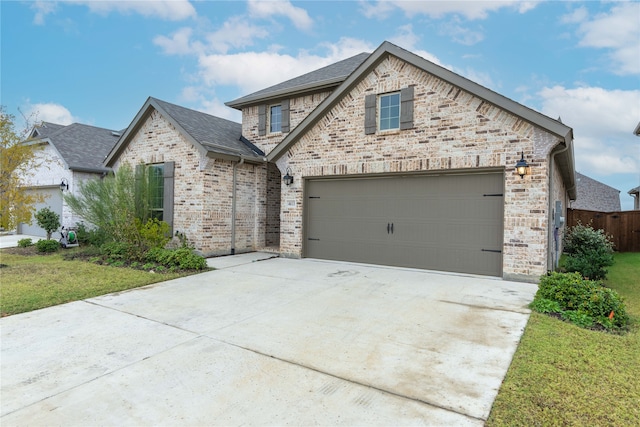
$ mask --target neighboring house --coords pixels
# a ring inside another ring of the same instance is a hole
[[[86,180],[99,178],[109,171],[103,164],[106,155],[114,145],[120,136],[120,132],[77,123],[66,126],[47,122],[43,122],[32,130],[29,136],[32,140],[28,142],[42,148],[35,153],[40,166],[30,172],[29,176],[25,179],[28,190],[45,196],[44,202],[36,204],[36,211],[46,206],[60,215],[61,224],[66,227],[75,226],[81,219],[74,215],[63,200],[61,188],[61,183],[65,184],[64,191],[70,191],[76,195],[80,184]],[[18,226],[18,233],[42,236],[46,236],[46,232],[38,226],[34,218],[31,225],[23,223]]]
[[[640,210],[640,186],[639,186],[630,190],[628,193],[630,195],[634,198],[634,210]]]
[[[576,200],[571,202],[570,207],[573,209],[577,209],[604,212],[616,212],[621,210],[620,191],[603,183],[576,172],[576,182],[577,196]]]
[[[173,232],[184,233],[191,243],[201,252],[206,255],[226,254],[253,250],[278,244],[279,233],[276,225],[272,224],[267,214],[266,194],[274,190],[273,197],[279,200],[279,188],[267,188],[267,174],[276,174],[272,181],[279,184],[280,176],[275,166],[266,164],[262,151],[242,137],[240,124],[172,104],[153,98],[148,98],[126,131],[106,159],[106,166],[117,168],[124,162],[134,167],[140,164],[150,165],[150,173],[159,173],[164,177],[162,211],[156,216],[169,224]],[[280,214],[276,209],[271,216]]]
[[[320,258],[498,276],[508,279],[534,281],[555,265],[560,248],[561,220],[570,201],[576,198],[572,129],[556,121],[385,41],[374,53],[359,55],[227,103],[242,112],[242,126],[150,98],[107,159],[107,166],[117,167],[121,162],[163,165],[174,194],[166,193],[167,210],[174,209],[169,219],[175,231],[184,231],[202,253],[231,253],[275,246],[282,256]],[[514,167],[522,161],[527,163],[522,178]]]

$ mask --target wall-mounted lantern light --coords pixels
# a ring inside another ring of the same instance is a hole
[[[63,192],[69,189],[69,185],[67,180],[64,178],[62,178],[60,185],[60,190]]]
[[[283,178],[285,185],[290,186],[293,182],[294,179],[292,175],[291,174],[291,169],[288,167],[287,167],[285,176]]]
[[[521,155],[521,159],[516,163],[516,171],[518,175],[522,178],[526,175],[528,174],[528,170],[529,166],[525,159],[524,158],[524,154],[522,151]]]

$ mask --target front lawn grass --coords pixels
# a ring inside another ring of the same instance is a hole
[[[627,310],[634,323],[629,334],[619,335],[582,329],[574,325],[536,312],[532,314],[508,372],[492,409],[487,426],[521,426],[596,425],[635,426],[640,424],[640,327],[640,253],[615,254],[615,263],[609,270],[607,284],[625,298]]]
[[[105,294],[125,290],[184,276],[194,272],[171,273],[161,274],[139,270],[94,264],[86,261],[64,260],[62,252],[49,255],[37,255],[25,256],[0,251],[0,263],[7,266],[0,269],[0,311],[2,317]]]

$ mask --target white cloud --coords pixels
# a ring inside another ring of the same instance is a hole
[[[588,16],[585,9],[581,8],[562,18],[562,22],[579,24],[578,33],[581,38],[579,45],[585,47],[599,48],[610,50],[609,57],[614,65],[610,69],[616,74],[624,75],[635,74],[640,74],[639,46],[640,40],[640,27],[638,19],[640,15],[640,3],[634,2],[615,3],[608,13],[599,14],[592,18]]]
[[[52,1],[42,0],[44,1],[38,0],[31,4],[31,9],[35,11],[33,23],[37,25],[43,25],[45,20],[46,16],[54,12],[56,8],[56,2]]]
[[[632,133],[640,115],[640,90],[608,90],[597,87],[584,87],[569,89],[559,86],[543,88],[538,94],[542,101],[542,112],[554,118],[560,116],[563,122],[574,129],[576,166],[580,172],[604,175],[632,173],[640,173],[640,159],[637,155],[638,140]]]
[[[201,43],[197,42],[191,43],[191,38],[193,31],[191,28],[185,27],[173,32],[170,37],[161,35],[157,36],[153,39],[153,43],[161,47],[164,53],[168,55],[184,55],[197,53],[202,51],[203,47]]]
[[[203,55],[199,56],[200,75],[204,84],[211,87],[217,85],[231,85],[239,87],[242,93],[246,94],[306,73],[358,54],[364,51],[371,51],[371,47],[362,41],[348,38],[343,38],[334,44],[321,45],[327,49],[327,55],[312,55],[302,50],[296,55],[285,54],[279,53],[278,49],[273,49],[261,52],[243,52],[227,55],[219,54]]]
[[[503,8],[511,8],[516,10],[520,13],[525,13],[535,7],[540,2],[534,1],[422,1],[391,0],[380,0],[375,3],[361,2],[361,8],[364,15],[369,18],[373,18],[384,19],[397,8],[403,11],[407,17],[412,17],[419,15],[425,15],[434,18],[441,18],[446,15],[454,14],[463,16],[469,20],[483,19],[487,18],[488,14]]]
[[[68,125],[79,121],[77,117],[74,117],[66,107],[56,103],[37,103],[35,104],[27,104],[23,109],[26,117],[37,123],[44,121],[64,125]]]
[[[476,44],[484,39],[484,35],[482,31],[471,29],[468,23],[463,23],[457,15],[449,21],[444,23],[440,26],[440,30],[441,34],[450,36],[452,40],[458,43],[469,46]]]
[[[313,21],[308,14],[307,11],[299,7],[293,6],[290,1],[286,0],[271,1],[249,0],[248,5],[249,12],[252,17],[263,18],[269,18],[273,16],[284,16],[289,19],[294,26],[298,29],[307,31],[312,29],[313,25]]]
[[[88,7],[91,12],[101,14],[107,14],[111,12],[126,13],[136,13],[144,16],[160,18],[164,20],[177,21],[182,20],[196,16],[196,11],[189,0],[77,0],[51,1],[44,0],[34,2],[31,8],[35,10],[34,23],[41,25],[47,15],[54,12],[58,3],[81,5]]]
[[[231,18],[225,22],[221,28],[214,32],[208,34],[206,37],[209,47],[215,52],[225,53],[232,48],[242,48],[253,45],[255,39],[261,39],[265,38],[269,35],[269,31],[265,28],[251,24],[247,21],[245,17],[237,16]]]

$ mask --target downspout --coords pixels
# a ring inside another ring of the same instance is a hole
[[[232,202],[231,235],[231,249],[230,254],[235,256],[235,245],[236,237],[235,239],[236,219],[236,184],[237,166],[244,164],[244,158],[240,158],[240,160],[233,163],[233,174],[232,193]]]
[[[549,199],[548,204],[549,220],[550,230],[553,225],[553,253],[548,261],[548,270],[554,271],[558,264],[559,260],[559,228],[555,227],[554,206],[554,186],[555,160],[556,156],[567,151],[570,147],[570,143],[567,143],[564,148],[561,149],[550,155],[549,186]],[[551,236],[548,235],[549,242],[549,246],[551,246]],[[569,207],[566,205],[565,209]]]

